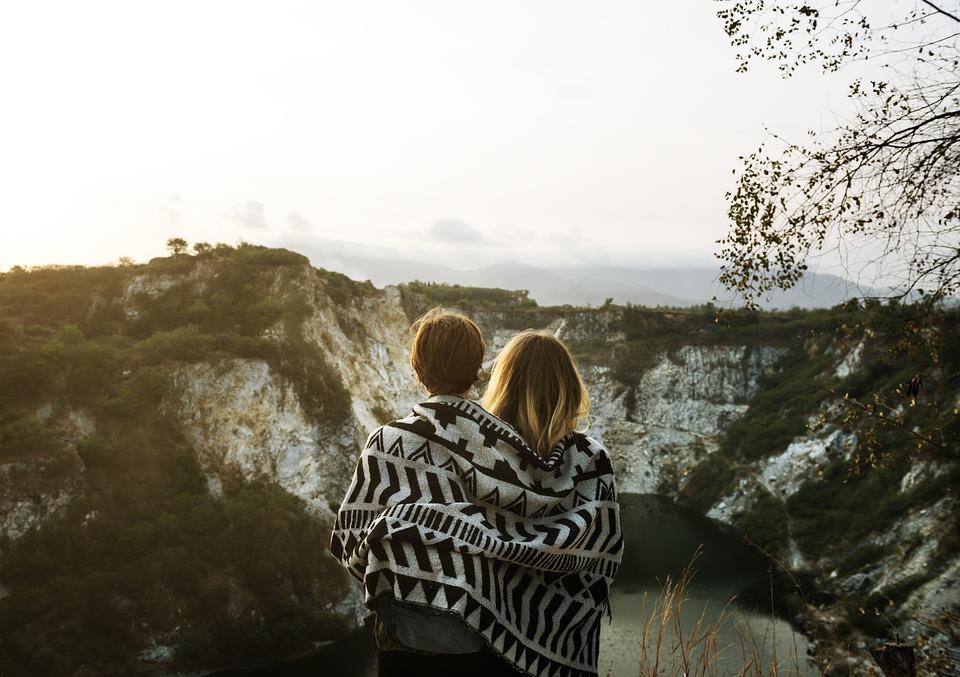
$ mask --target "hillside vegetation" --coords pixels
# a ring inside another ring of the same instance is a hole
[[[328,609],[343,598],[350,583],[325,551],[329,532],[299,500],[274,484],[231,476],[214,489],[197,463],[197,453],[161,406],[172,387],[172,371],[185,364],[245,358],[262,360],[292,383],[305,414],[319,424],[336,424],[351,413],[351,395],[327,354],[301,330],[316,302],[355,309],[378,290],[334,272],[312,270],[303,255],[242,244],[115,267],[49,267],[0,273],[0,478],[26,495],[68,497],[62,508],[15,540],[0,541],[0,620],[0,664],[4,675],[72,675],[83,665],[101,675],[126,675],[147,669],[137,655],[161,645],[172,648],[166,664],[185,670],[250,665],[295,655],[346,631]],[[818,311],[727,312],[709,305],[683,309],[606,305],[596,308],[540,307],[523,292],[414,283],[400,287],[400,301],[409,321],[434,305],[462,308],[488,332],[560,325],[582,366],[604,369],[616,379],[630,418],[645,370],[686,345],[741,345],[786,347],[783,359],[761,377],[759,394],[674,490],[681,502],[704,513],[797,438],[824,426],[841,427],[858,438],[855,454],[835,457],[788,497],[760,490],[731,519],[741,536],[782,562],[799,551],[813,590],[829,589],[831,570],[842,577],[883,561],[895,546],[879,538],[893,522],[955,495],[959,485],[960,317],[947,311],[937,331],[902,340],[910,308],[850,305]],[[898,619],[868,611],[903,599],[926,580],[920,575],[877,593],[865,588],[833,601],[845,608],[846,622],[828,631],[883,637]],[[933,562],[954,561],[960,553],[960,501],[949,503],[953,535],[937,539]],[[304,293],[299,283],[305,269],[320,277],[323,299]],[[364,327],[333,313],[345,336],[363,336]],[[860,357],[857,367],[841,374],[836,364],[854,349]],[[930,472],[917,472],[917,459],[929,459]],[[922,388],[906,387],[922,375]]]
[[[908,618],[899,611],[915,591],[960,558],[960,316],[956,309],[944,309],[935,324],[917,322],[917,309],[908,305],[849,303],[829,309],[770,312],[722,310],[711,305],[689,308],[650,308],[608,305],[595,308],[542,308],[522,303],[523,295],[503,298],[497,306],[484,289],[474,298],[463,288],[440,293],[435,285],[428,290],[430,302],[452,297],[484,326],[517,329],[562,324],[565,338],[582,365],[608,369],[626,392],[627,417],[631,417],[644,372],[683,346],[775,346],[788,349],[775,367],[760,377],[758,392],[743,415],[724,429],[714,453],[706,454],[675,487],[662,487],[682,504],[705,513],[747,480],[750,493],[730,518],[739,536],[782,565],[776,588],[796,601],[783,611],[795,614],[824,603],[837,612],[830,625],[808,624],[809,635],[827,642],[893,639]],[[843,430],[852,447],[836,450],[826,463],[800,478],[798,488],[788,495],[765,487],[755,476],[765,462],[785,453],[794,440],[812,438],[828,430]],[[932,514],[935,506],[948,512],[931,536],[912,533],[906,542],[888,538],[896,528],[911,532],[909,516]],[[932,547],[922,571],[904,576],[883,570]],[[855,589],[835,587],[848,579],[865,581]],[[837,366],[852,355],[857,357],[846,370]],[[759,598],[770,600],[768,589]]]
[[[0,600],[0,671],[5,675],[72,675],[83,664],[103,675],[126,675],[149,638],[166,637],[180,668],[253,664],[311,649],[315,640],[337,636],[342,630],[332,626],[324,607],[343,596],[346,584],[342,570],[327,555],[328,529],[306,513],[301,501],[272,484],[235,479],[224,484],[221,498],[212,495],[190,448],[158,406],[170,386],[169,370],[183,363],[238,357],[261,357],[296,383],[302,404],[317,420],[339,420],[349,405],[349,396],[322,354],[298,334],[298,322],[308,309],[304,298],[277,299],[269,286],[309,263],[296,253],[245,245],[198,257],[183,255],[153,260],[146,265],[113,267],[52,267],[2,274],[0,286],[0,464],[22,492],[79,476],[82,489],[66,510],[13,543],[0,543],[0,582],[11,592]],[[97,431],[73,440],[64,435],[60,412],[88,411]],[[344,300],[367,289],[335,273],[326,273],[330,294]],[[136,280],[161,281],[162,294],[122,294],[138,288]],[[267,338],[266,329],[284,327],[281,339]]]

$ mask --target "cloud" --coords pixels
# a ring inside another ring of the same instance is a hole
[[[175,192],[168,195],[166,199],[157,209],[157,219],[160,224],[164,226],[177,226],[181,224],[181,214],[178,205],[180,201],[180,194]]]
[[[427,230],[428,237],[441,242],[479,244],[485,243],[486,239],[483,233],[476,227],[454,218],[444,218],[433,223]]]
[[[251,200],[238,204],[231,213],[225,214],[225,218],[233,222],[234,224],[244,228],[257,229],[266,229],[268,226],[265,216],[263,204],[257,201]]]
[[[181,217],[178,210],[167,206],[161,206],[158,210],[158,217],[162,225],[180,225],[181,221]]]
[[[309,230],[312,225],[308,219],[298,212],[290,212],[285,217],[285,223],[290,229],[298,231],[304,231]]]

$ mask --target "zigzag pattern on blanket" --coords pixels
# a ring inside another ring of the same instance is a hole
[[[331,551],[365,587],[365,604],[386,593],[400,600],[454,613],[485,638],[490,647],[529,675],[589,676],[597,673],[600,622],[609,590],[621,559],[623,544],[615,486],[608,454],[598,441],[576,432],[564,437],[546,460],[538,458],[513,428],[467,399],[439,395],[415,407],[412,415],[379,428],[369,438],[337,518],[331,540]]]

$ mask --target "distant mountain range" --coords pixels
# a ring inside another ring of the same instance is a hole
[[[706,303],[715,298],[721,303],[736,302],[735,296],[718,283],[719,267],[638,268],[617,266],[593,265],[559,268],[538,267],[514,263],[502,263],[471,269],[459,269],[445,265],[393,255],[388,249],[377,250],[351,243],[311,240],[286,241],[282,245],[308,256],[313,265],[341,272],[355,279],[368,280],[379,286],[409,282],[414,280],[471,286],[525,289],[540,305],[602,305],[608,297],[618,304],[630,303],[647,306],[667,306],[682,307]],[[776,293],[760,305],[765,308],[814,308],[831,307],[851,298],[882,294],[878,290],[860,286],[841,277],[829,274],[807,273],[793,289]]]

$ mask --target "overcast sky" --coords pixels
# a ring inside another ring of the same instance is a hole
[[[235,242],[281,243],[306,238],[347,241],[402,251],[465,268],[501,260],[564,264],[601,261],[642,265],[710,262],[715,240],[726,230],[724,194],[730,187],[737,156],[753,150],[765,136],[764,125],[797,139],[807,129],[830,128],[845,109],[847,74],[827,77],[813,70],[783,81],[772,67],[735,74],[735,57],[710,2],[567,2],[558,0],[491,2],[130,2],[9,2],[0,9],[0,271],[16,264],[112,262],[124,254],[141,261],[164,253],[165,238]]]

